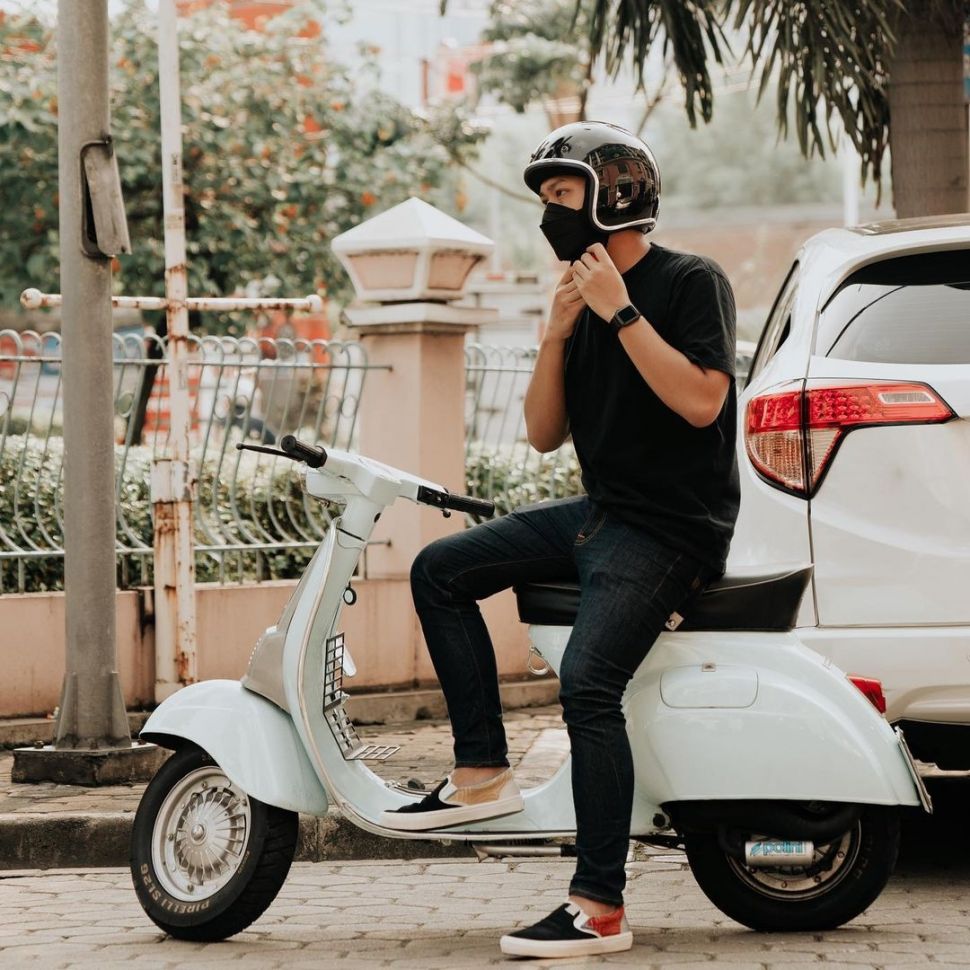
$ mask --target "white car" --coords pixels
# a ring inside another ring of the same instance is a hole
[[[916,757],[944,768],[970,769],[970,215],[874,224],[818,233],[803,246],[779,293],[759,341],[746,386],[739,394],[739,462],[742,500],[728,570],[739,571],[752,564],[813,562],[815,580],[802,605],[797,632],[804,641],[848,673],[880,679],[890,721],[901,722]]]

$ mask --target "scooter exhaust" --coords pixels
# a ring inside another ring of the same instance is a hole
[[[802,866],[812,864],[814,857],[814,843],[809,841],[773,840],[745,841],[744,859],[747,866],[754,867]]]

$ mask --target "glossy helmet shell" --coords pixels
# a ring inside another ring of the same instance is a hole
[[[536,148],[524,172],[524,179],[529,188],[537,195],[543,181],[556,174],[585,174],[587,178],[586,209],[591,223],[600,230],[609,232],[639,227],[645,234],[655,227],[659,210],[660,172],[652,152],[642,140],[625,129],[604,122],[575,122],[554,130]]]

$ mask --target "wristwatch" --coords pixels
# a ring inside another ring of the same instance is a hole
[[[618,334],[624,328],[636,322],[642,315],[631,303],[615,312],[608,322],[609,328]]]

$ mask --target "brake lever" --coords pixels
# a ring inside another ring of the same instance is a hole
[[[294,461],[291,455],[281,450],[257,445],[253,445],[241,443],[237,443],[235,447],[240,451],[245,450],[269,454],[284,457]]]

